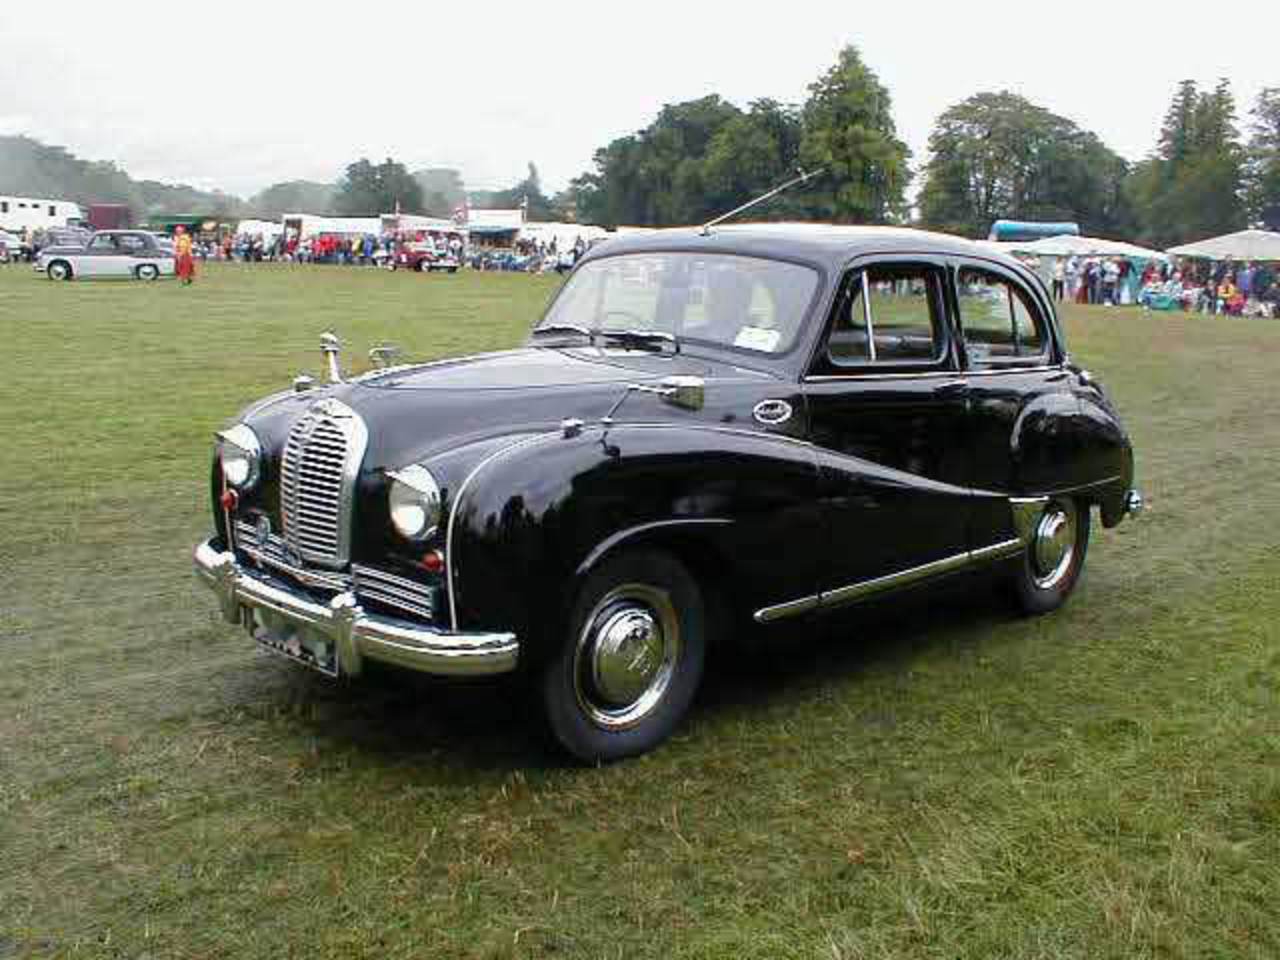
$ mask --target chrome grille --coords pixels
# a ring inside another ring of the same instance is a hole
[[[309,587],[333,593],[352,591],[360,602],[374,602],[426,621],[435,619],[437,591],[435,587],[402,577],[377,568],[353,564],[350,575],[307,569],[296,564],[285,541],[274,533],[269,533],[264,540],[257,524],[242,519],[235,522],[236,549],[264,568],[286,575]]]
[[[374,601],[429,621],[435,618],[435,588],[373,568],[353,564],[352,572],[354,592],[361,601]]]
[[[333,399],[325,399],[312,406],[294,425],[283,452],[280,482],[281,510],[286,545],[302,560],[333,568],[343,567],[349,562],[353,487],[367,444],[367,431],[361,419],[348,407]]]

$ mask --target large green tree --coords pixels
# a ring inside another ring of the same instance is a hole
[[[743,109],[715,95],[665,106],[647,128],[617,139],[595,152],[593,169],[572,181],[566,194],[583,222],[662,226],[703,223],[764,193],[792,176],[799,166],[826,171],[824,177],[807,188],[782,195],[752,210],[748,216],[756,219],[805,218],[880,223],[903,217],[909,150],[896,135],[890,96],[852,46],[842,51],[835,65],[810,87],[808,100],[801,108],[764,98]]]
[[[884,223],[902,218],[905,213],[905,191],[910,179],[908,146],[897,137],[890,94],[853,46],[843,48],[834,66],[809,88],[809,96],[802,113],[803,137],[800,149],[800,162],[808,169],[822,169],[826,174],[818,187],[807,194],[807,209],[819,218],[842,222]]]
[[[1239,140],[1234,100],[1228,81],[1222,79],[1212,91],[1201,91],[1193,81],[1181,82],[1165,118],[1155,152],[1137,167],[1128,188],[1140,216],[1143,239],[1154,246],[1165,247],[1244,228],[1248,220],[1245,205],[1245,152]]]
[[[930,139],[930,160],[926,166],[920,198],[920,218],[928,227],[971,236],[985,236],[995,220],[1078,221],[1086,234],[1119,236],[1132,235],[1134,216],[1124,188],[1129,166],[1095,135],[1012,92],[979,93],[948,109],[939,119]]]
[[[335,213],[350,216],[368,216],[392,212],[398,208],[401,212],[418,214],[423,212],[423,199],[421,186],[402,164],[389,158],[376,166],[367,159],[358,160],[347,167],[344,178],[339,182],[334,201]]]
[[[1249,216],[1256,222],[1267,218],[1274,224],[1276,219],[1280,219],[1280,88],[1271,87],[1261,91],[1251,113],[1250,136],[1247,149],[1247,199]]]

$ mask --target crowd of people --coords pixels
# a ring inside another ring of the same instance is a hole
[[[194,253],[201,261],[306,263],[388,267],[400,263],[402,252],[411,251],[476,269],[527,272],[566,271],[572,268],[589,247],[581,238],[565,249],[560,249],[556,240],[519,240],[511,247],[474,247],[464,242],[460,234],[426,231],[405,231],[380,235],[342,235],[325,233],[301,238],[294,231],[270,237],[260,233],[228,234],[220,238],[211,236],[197,237],[194,242]]]
[[[1134,305],[1149,309],[1273,317],[1280,316],[1280,275],[1273,264],[1254,262],[1237,263],[1230,258],[1220,261],[1171,259],[1142,261],[1121,257],[1056,257],[1048,271],[1054,299],[1083,304],[1113,306]],[[1021,258],[1033,271],[1042,272],[1038,257]]]

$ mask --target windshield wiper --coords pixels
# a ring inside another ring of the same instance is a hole
[[[623,342],[625,346],[644,347],[656,347],[661,350],[660,343],[670,343],[676,353],[680,353],[680,344],[678,340],[673,334],[663,331],[628,329],[611,329],[605,328],[594,332],[607,340]]]
[[[596,332],[580,325],[564,323],[556,323],[538,327],[533,330],[531,336],[537,336],[543,334],[560,334],[571,333],[587,337],[593,343]]]

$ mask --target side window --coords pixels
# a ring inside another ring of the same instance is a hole
[[[94,237],[90,245],[90,249],[101,252],[106,252],[115,250],[116,246],[114,235],[108,234],[101,234]]]
[[[123,234],[118,237],[118,245],[121,250],[128,253],[134,253],[143,251],[147,249],[147,245],[145,241],[142,237],[131,234]]]
[[[844,281],[836,302],[835,313],[826,348],[826,361],[831,367],[844,368],[871,365],[925,364],[938,362],[946,355],[943,318],[942,273],[937,267],[913,264],[885,264],[849,272]]]
[[[972,267],[962,267],[958,273],[958,297],[967,353],[971,362],[976,365],[1022,362],[1044,359],[1047,353],[1048,339],[1044,322],[1033,302],[1021,287],[992,272]]]

